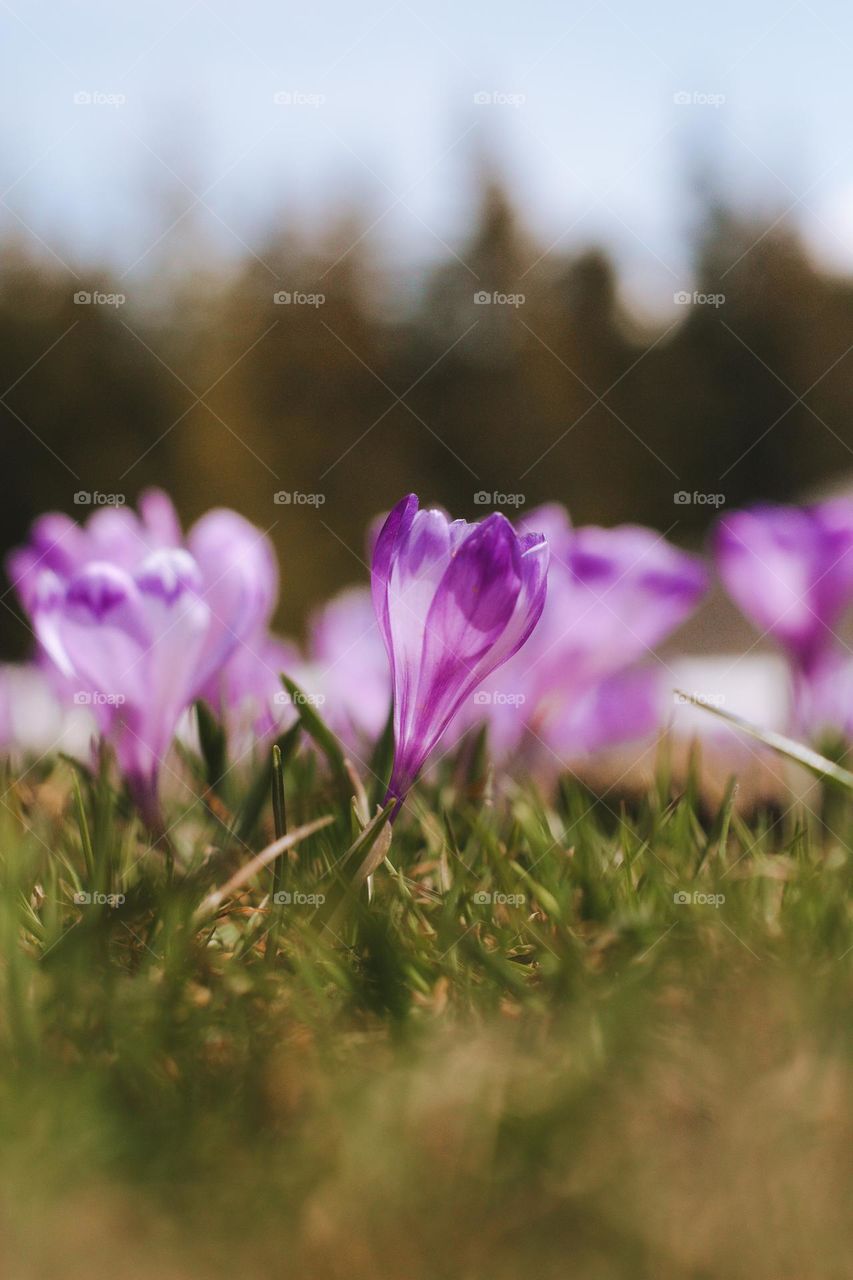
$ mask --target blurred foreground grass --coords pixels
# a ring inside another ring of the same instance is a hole
[[[147,841],[107,779],[84,781],[77,810],[67,763],[45,763],[3,783],[0,1036],[0,1275],[12,1277],[265,1277],[517,1279],[521,1277],[795,1280],[849,1275],[850,1106],[851,814],[843,802],[834,811],[739,814],[730,803],[704,814],[692,786],[673,798],[665,764],[651,793],[628,806],[566,783],[552,806],[521,786],[474,787],[458,762],[417,793],[398,822],[370,904],[364,892],[342,896],[336,867],[352,836],[339,784],[325,782],[308,756],[293,757],[286,772],[290,826],[330,812],[335,822],[285,855],[280,884],[291,903],[272,904],[269,867],[207,915],[198,906],[271,837],[264,814],[232,814],[233,795],[195,806],[173,833],[175,866]]]

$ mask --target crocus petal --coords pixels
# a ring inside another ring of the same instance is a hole
[[[707,574],[699,559],[682,553],[651,530],[633,526],[610,529],[587,527],[575,530],[567,549],[552,555],[546,609],[532,649],[528,651],[529,701],[532,709],[543,699],[551,702],[575,698],[588,686],[634,663],[661,642],[691,613],[707,588]]]
[[[377,738],[386,723],[391,705],[391,681],[388,657],[373,606],[370,591],[364,588],[349,588],[331,600],[310,618],[308,632],[308,656],[311,673],[306,689],[323,697],[322,712],[328,723],[347,745],[355,748]]]
[[[806,686],[794,690],[799,696],[799,704],[796,708],[798,725],[801,732],[820,745],[829,739],[840,738],[847,742],[853,741],[853,662],[848,651],[833,650],[825,655],[812,672]]]
[[[534,532],[544,537],[554,558],[563,558],[568,552],[571,542],[573,530],[569,514],[565,507],[557,503],[546,503],[534,509],[518,521],[519,533]]]
[[[688,616],[707,588],[707,574],[700,561],[677,550],[653,530],[628,525],[609,530],[591,526],[576,531],[567,562],[569,583],[566,604],[576,613],[568,622],[568,639],[577,640],[587,669],[596,676],[632,662],[657,645]]]
[[[418,499],[413,493],[400,500],[387,516],[376,534],[371,557],[371,586],[375,610],[387,642],[390,641],[387,592],[393,563],[400,539],[410,527],[418,508]]]
[[[450,663],[453,653],[466,653],[461,637],[453,638],[453,628],[447,623],[430,625],[425,642],[424,671],[432,669],[438,688],[435,703],[439,727],[435,738],[441,736],[455,710],[490,674],[509,660],[524,644],[539,620],[545,601],[548,561],[548,545],[542,535],[527,534],[517,539],[503,516],[495,516],[486,521],[477,532],[484,531],[492,519],[503,523],[494,527],[497,542],[508,546],[511,552],[512,572],[518,573],[518,584],[514,591],[514,603],[507,595],[506,590],[510,576],[505,565],[502,573],[496,556],[480,565],[485,580],[495,583],[511,607],[507,615],[502,612],[497,626],[487,634],[477,654],[468,649],[464,668],[456,667],[455,678],[445,679],[437,655],[430,656],[431,636],[444,634],[450,638]],[[507,698],[494,701],[492,705],[518,705],[519,699],[511,694]],[[419,697],[419,705],[429,704],[426,697]],[[475,541],[473,534],[465,548]]]
[[[115,565],[101,562],[88,565],[72,578],[64,590],[57,584],[34,619],[46,650],[62,660],[70,682],[76,681],[75,701],[86,700],[104,733],[109,735],[115,746],[119,764],[150,821],[155,819],[157,774],[173,737],[180,716],[195,696],[198,674],[198,660],[209,627],[209,610],[199,598],[200,572],[186,551],[153,552],[133,576]]]
[[[592,685],[572,704],[566,707],[562,716],[549,722],[546,731],[548,747],[563,758],[579,757],[651,736],[662,727],[663,691],[669,684],[660,670],[654,667],[636,666],[610,676]]]
[[[180,546],[183,540],[180,522],[173,503],[165,492],[157,488],[150,488],[142,492],[137,503],[142,523],[146,531],[148,545],[153,549],[175,548]]]
[[[679,551],[651,530],[635,527],[573,529],[562,508],[551,506],[532,512],[523,525],[541,520],[549,535],[548,593],[541,619],[527,644],[474,694],[468,705],[468,721],[488,721],[491,741],[500,753],[523,752],[526,764],[549,771],[550,757],[600,749],[618,736],[637,737],[638,726],[653,723],[641,676],[632,675],[634,664],[684,620],[705,591],[708,576],[699,560]],[[625,678],[622,727],[618,727],[621,673]],[[601,721],[601,732],[593,732],[596,717]]]
[[[297,646],[293,642],[264,634],[240,644],[224,667],[214,688],[204,690],[203,694],[225,721],[230,744],[237,759],[250,751],[255,741],[264,741],[290,726],[297,717],[280,679],[283,673],[290,676],[304,689],[303,662]]]
[[[38,518],[31,527],[29,544],[11,551],[6,560],[7,575],[25,607],[29,609],[38,591],[39,576],[48,572],[61,576],[68,576],[85,563],[85,535],[78,525],[68,517],[59,513],[49,513]]]
[[[70,679],[74,673],[73,665],[65,647],[60,628],[66,596],[66,584],[52,571],[38,573],[28,584],[22,598],[32,621],[34,632],[43,651],[54,664],[63,679]]]
[[[158,764],[167,750],[182,712],[198,695],[201,685],[201,656],[209,633],[210,613],[208,605],[199,596],[202,575],[189,553],[179,550],[154,552],[136,573],[135,583],[139,593],[149,639],[127,676],[132,679],[137,666],[145,675],[147,696],[141,719],[140,747],[148,747]]]
[[[85,525],[86,561],[109,561],[131,571],[144,559],[151,549],[146,534],[145,527],[133,511],[125,507],[105,506],[94,511]]]
[[[831,631],[853,596],[853,501],[837,500],[809,508],[762,505],[724,516],[717,527],[715,542],[717,566],[726,589],[741,609],[763,631],[771,632],[804,670],[817,661],[832,642]]]
[[[439,584],[450,562],[451,545],[448,519],[439,510],[416,511],[410,519],[402,520],[395,544],[395,553],[385,592],[385,608],[380,618],[383,629],[401,668],[416,661],[421,649],[428,614]]]
[[[44,566],[57,572],[68,572],[81,565],[85,555],[85,534],[78,524],[67,515],[55,512],[45,514],[34,521],[30,536],[30,545],[39,556]]]
[[[47,570],[66,580],[88,564],[107,561],[132,572],[152,550],[181,545],[181,532],[174,509],[166,495],[156,490],[149,490],[140,499],[141,519],[125,507],[108,506],[96,508],[82,527],[63,513],[46,513],[33,523],[28,544],[11,552],[6,563],[10,580],[27,608],[35,592],[38,575]]]
[[[112,730],[119,705],[141,706],[146,700],[145,671],[139,666],[138,657],[151,643],[138,590],[131,576],[115,565],[96,563],[86,567],[73,577],[64,592],[47,596],[44,616],[36,614],[36,626],[46,650],[55,645],[69,679],[78,681],[75,696],[91,694],[93,711],[103,731]]]
[[[200,659],[203,683],[221,667],[240,642],[259,635],[266,627],[276,603],[278,587],[278,571],[274,552],[267,536],[234,511],[216,509],[208,513],[195,524],[188,534],[187,545],[201,571],[203,582],[202,594],[211,611],[211,627]]]

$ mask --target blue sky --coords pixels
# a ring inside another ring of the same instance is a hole
[[[278,4],[268,0],[147,0],[143,3],[0,1],[0,227],[74,265],[106,251],[129,280],[180,253],[184,231],[216,253],[258,247],[277,210],[318,237],[351,205],[373,226],[364,245],[405,264],[442,255],[464,235],[480,167],[487,159],[502,166],[520,212],[544,248],[569,250],[603,240],[616,253],[633,286],[654,305],[686,281],[685,236],[693,217],[689,172],[710,163],[727,194],[800,224],[817,254],[834,265],[853,266],[853,180],[849,123],[853,113],[853,7],[840,0],[698,4],[602,0],[459,3],[417,0]]]

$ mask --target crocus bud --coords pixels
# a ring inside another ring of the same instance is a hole
[[[417,496],[409,495],[391,511],[375,543],[372,567],[373,601],[391,666],[394,707],[395,755],[388,795],[399,808],[424,763],[461,705],[481,682],[524,644],[540,617],[545,598],[549,548],[542,534],[518,534],[502,514],[494,513],[480,523],[450,521],[441,510],[419,510]]]

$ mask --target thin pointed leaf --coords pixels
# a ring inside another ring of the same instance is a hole
[[[383,809],[379,810],[342,857],[338,866],[342,868],[354,861],[359,861],[359,867],[353,883],[360,883],[383,861],[390,843],[384,846],[384,852],[378,856],[374,865],[372,856],[377,840],[387,825],[396,803],[392,802]]]
[[[281,680],[290,696],[304,729],[314,741],[326,757],[333,771],[340,782],[348,799],[350,793],[350,783],[346,768],[343,748],[335,735],[322,719],[301,689],[287,675],[281,674]]]
[[[95,871],[95,857],[78,774],[76,770],[72,775],[75,806],[78,826],[80,832],[83,854],[88,876],[93,878]]]
[[[717,815],[709,834],[696,866],[694,875],[698,875],[708,858],[712,849],[716,846],[724,861],[730,826],[738,788],[738,781],[736,775],[732,775],[728,779],[724,795]]]
[[[338,883],[336,892],[330,894],[318,917],[324,927],[330,928],[347,904],[355,898],[361,886],[386,858],[390,848],[392,831],[389,822],[395,807],[394,801],[378,812],[335,866],[334,870]],[[345,867],[357,861],[357,870],[348,882],[343,874]]]
[[[278,840],[286,834],[286,809],[281,749],[275,743],[272,748],[272,778],[271,782],[273,815],[275,835]]]
[[[195,705],[201,753],[205,766],[205,777],[208,787],[218,794],[227,771],[227,751],[225,730],[207,703],[200,699]]]
[[[245,800],[237,815],[235,833],[239,842],[245,843],[250,841],[261,813],[268,801],[272,782],[272,756],[265,753],[264,760],[248,787]],[[301,722],[297,720],[290,728],[277,738],[275,745],[279,748],[283,770],[294,753],[302,727]]]
[[[853,774],[812,749],[778,732],[762,729],[734,714],[714,706],[691,694],[676,690],[681,698],[719,718],[759,741],[779,754],[798,764],[823,781],[840,787],[853,795]]]
[[[281,840],[286,834],[286,804],[281,750],[275,743],[271,750],[272,764],[271,792],[275,837]],[[278,895],[281,889],[284,853],[272,860],[272,885],[273,917],[269,931],[265,957],[267,963],[273,963],[277,953],[277,943],[280,920],[280,912],[278,908]]]

